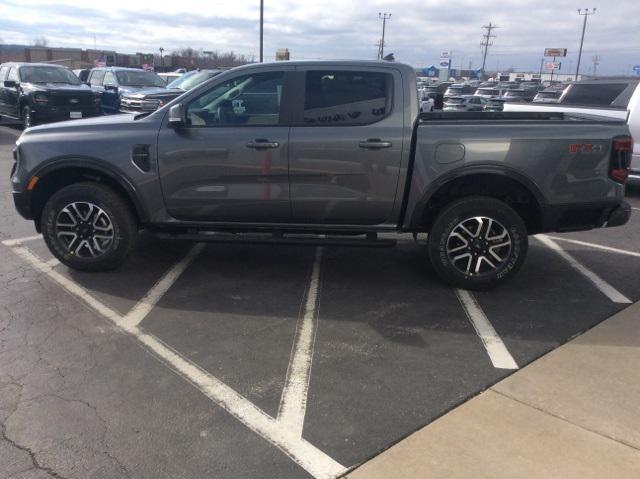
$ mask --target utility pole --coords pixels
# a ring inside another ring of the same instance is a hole
[[[494,45],[491,39],[497,37],[491,34],[492,30],[499,28],[490,22],[489,24],[481,27],[487,31],[483,35],[483,39],[480,45],[484,48],[483,55],[482,65],[481,70],[483,78],[485,74],[485,67],[488,50],[489,46]]]
[[[386,21],[391,18],[391,13],[386,13],[379,12],[379,19],[382,19],[383,21],[382,38],[380,44],[378,59],[382,59],[384,56],[385,33],[386,27]]]
[[[261,64],[263,61],[263,36],[264,14],[264,0],[260,0],[260,39],[259,56],[259,60]]]
[[[161,65],[164,69],[164,62],[163,53],[165,49],[162,47],[159,48],[160,54]]]
[[[542,82],[542,76],[544,64],[544,56],[541,60],[540,67],[540,76]]]
[[[596,14],[596,8],[594,8],[590,11],[588,8],[583,10],[578,8],[578,14],[584,17],[581,39],[578,58],[575,79],[577,82],[579,74],[582,51],[587,21],[587,17]]]
[[[601,57],[599,55],[595,55],[592,57],[593,65],[593,76],[595,77],[597,73],[597,68],[600,62]]]

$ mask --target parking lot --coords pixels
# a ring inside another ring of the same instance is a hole
[[[422,236],[417,243],[408,236],[392,249],[195,244],[161,241],[145,236],[126,266],[112,273],[77,273],[57,264],[31,226],[14,212],[8,181],[12,146],[20,131],[0,126],[0,164],[6,180],[0,184],[0,278],[0,418],[1,422],[0,477],[207,477],[278,478],[336,477],[366,460],[513,372],[640,299],[640,191],[628,193],[636,216],[623,228],[531,238],[528,259],[518,276],[498,290],[472,294],[443,286],[429,267]]]

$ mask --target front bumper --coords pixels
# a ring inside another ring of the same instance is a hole
[[[33,121],[38,124],[49,123],[76,119],[93,117],[102,115],[101,107],[87,108],[86,107],[74,109],[75,108],[48,107],[46,108],[38,107],[36,108],[32,108],[31,113]],[[81,118],[71,118],[72,112],[81,114]]]
[[[33,220],[33,215],[31,209],[31,196],[30,192],[26,191],[22,192],[13,191],[13,198],[15,207],[19,214],[24,218],[28,220]]]

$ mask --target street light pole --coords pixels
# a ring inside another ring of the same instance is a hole
[[[164,49],[165,48],[161,47],[159,49],[160,53],[161,65],[164,69],[164,60],[163,55]]]
[[[383,24],[382,37],[379,50],[379,55],[378,59],[380,59],[384,58],[384,44],[385,38],[386,20],[391,18],[391,14],[384,12],[386,13],[379,12],[379,19],[383,19]]]
[[[587,17],[596,13],[596,8],[593,8],[591,12],[587,7],[583,13],[582,9],[578,9],[578,14],[583,16],[584,18],[580,45],[576,71],[575,78],[576,82],[578,79],[582,52],[585,33],[587,20]]]
[[[264,62],[263,61],[263,35],[264,13],[264,0],[260,0],[260,54],[259,52],[260,63]]]

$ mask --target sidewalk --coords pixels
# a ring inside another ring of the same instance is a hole
[[[347,479],[458,478],[543,478],[582,479],[599,478],[640,478],[640,302],[620,312],[584,334],[548,354],[407,438],[347,475]]]

